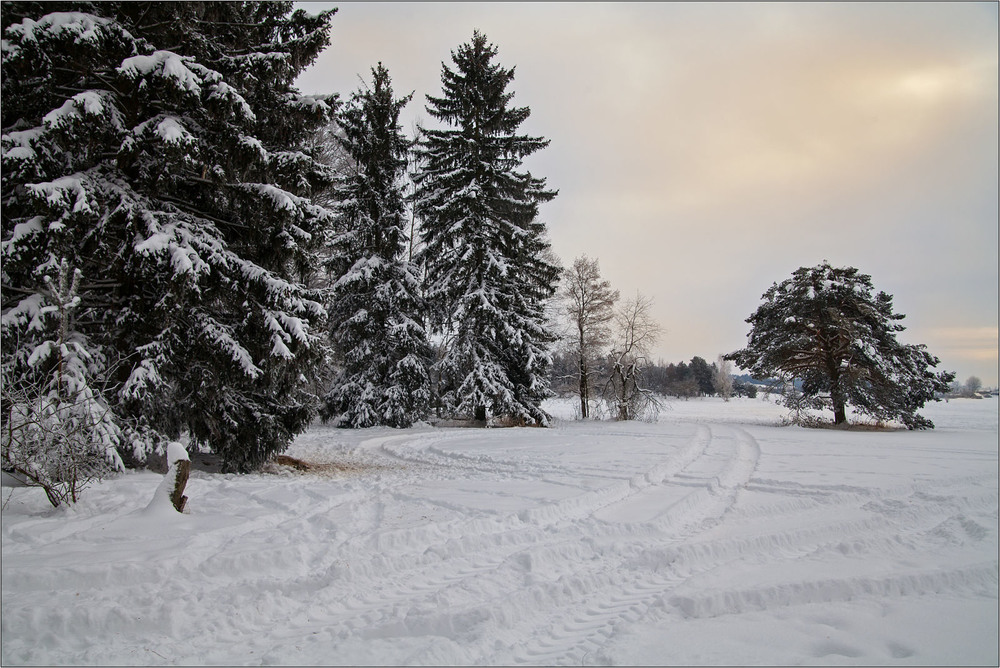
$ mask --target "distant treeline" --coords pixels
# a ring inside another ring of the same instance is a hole
[[[711,363],[696,355],[689,362],[667,363],[662,360],[645,368],[644,379],[647,389],[664,396],[686,398],[716,395],[715,379],[718,369],[716,363]],[[572,353],[560,352],[554,354],[550,380],[552,389],[561,396],[573,395],[578,389],[578,376],[577,359]],[[733,383],[732,395],[754,398],[760,390],[768,388],[781,389],[781,383],[776,380],[755,380],[748,375],[732,375]],[[597,378],[595,386],[600,387],[609,375],[605,364],[599,364],[593,373]]]

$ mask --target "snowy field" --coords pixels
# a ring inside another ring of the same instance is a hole
[[[317,426],[297,440],[288,455],[332,465],[316,474],[291,471],[245,476],[192,473],[186,515],[144,512],[162,475],[134,472],[92,487],[73,510],[52,510],[38,489],[2,490],[2,664],[711,664],[998,665],[998,412],[996,399],[931,404],[923,411],[939,428],[924,432],[849,432],[776,426],[785,411],[762,399],[673,401],[656,424],[558,421],[553,429],[382,429],[347,431]],[[556,415],[572,416],[571,402],[550,404]]]

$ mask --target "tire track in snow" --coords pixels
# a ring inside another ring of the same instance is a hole
[[[617,538],[625,542],[605,551],[596,568],[587,573],[587,561],[577,561],[575,572],[567,573],[550,585],[548,594],[558,600],[557,588],[567,580],[574,584],[568,590],[581,592],[559,602],[545,620],[533,619],[522,627],[528,638],[508,654],[488,657],[487,663],[510,661],[514,663],[541,664],[580,664],[591,658],[599,663],[601,649],[621,623],[632,623],[646,616],[651,608],[663,605],[663,593],[683,581],[674,574],[663,575],[637,568],[631,563],[636,553],[648,546],[651,536],[641,530],[631,534],[619,534]],[[661,530],[654,541],[673,542],[679,537],[679,530],[688,535],[723,515],[734,502],[738,490],[750,480],[760,458],[760,447],[749,434],[739,429],[729,428],[736,436],[730,448],[711,449],[720,442],[708,427],[702,427],[704,442],[697,455],[687,459],[684,466],[675,470],[667,468],[660,469],[655,477],[646,476],[651,486],[643,486],[645,491],[655,494],[663,482],[684,478],[688,485],[698,481],[678,500],[669,494],[665,499],[669,504],[650,525]]]
[[[625,581],[617,573],[622,562],[649,536],[650,528],[640,526],[629,529],[633,542],[620,546],[623,535],[618,526],[592,517],[596,511],[624,501],[683,472],[705,477],[702,487],[682,486],[683,495],[703,495],[710,503],[675,503],[676,513],[684,515],[684,523],[673,517],[666,524],[697,524],[713,518],[710,514],[723,512],[733,500],[736,489],[750,477],[760,454],[755,442],[741,433],[734,447],[710,453],[706,452],[713,441],[710,429],[702,427],[677,456],[623,482],[539,509],[515,515],[521,526],[512,526],[515,516],[493,522],[492,532],[479,523],[472,538],[466,533],[461,543],[453,542],[443,548],[455,576],[428,578],[426,569],[402,569],[407,581],[421,584],[382,588],[376,596],[360,601],[364,614],[354,623],[372,635],[412,633],[433,623],[435,612],[427,612],[414,619],[387,619],[383,611],[386,602],[395,605],[408,600],[410,611],[425,608],[451,590],[464,589],[464,601],[492,619],[517,616],[525,601],[505,600],[502,582],[509,577],[529,577],[536,566],[556,563],[569,573],[552,582],[540,581],[513,595],[516,600],[535,596],[561,602],[574,607],[587,600],[593,601],[582,617],[549,620],[547,636],[534,635],[538,646],[526,649],[527,656],[581,655],[594,649],[593,640],[581,639],[573,631],[577,628],[610,628],[609,623],[618,619],[624,606],[630,610],[626,617],[638,616],[659,595],[663,587]],[[381,549],[427,544],[426,536],[418,536],[410,529],[402,539],[380,542]],[[603,535],[602,559],[595,559],[594,546]],[[579,593],[567,600],[560,594],[570,581],[568,591]],[[716,461],[697,465],[700,460],[711,454]],[[385,569],[372,574],[385,583]],[[361,610],[352,604],[345,612],[353,615]],[[446,620],[438,620],[439,627],[454,626]],[[618,594],[623,590],[630,593],[624,599]],[[455,615],[453,602],[447,615]],[[494,536],[504,536],[500,546]],[[586,537],[591,547],[580,545]]]
[[[387,624],[390,628],[400,625],[386,609],[419,608],[422,602],[430,603],[444,592],[466,588],[486,580],[482,576],[492,574],[495,581],[502,581],[513,572],[516,577],[523,567],[523,556],[561,534],[553,529],[585,519],[596,509],[635,493],[638,489],[632,480],[570,499],[542,513],[513,513],[501,518],[479,518],[377,534],[373,539],[381,556],[366,568],[342,569],[336,573],[336,602],[320,616],[345,628],[371,629]],[[703,452],[710,440],[710,433],[703,427],[681,451],[677,461],[662,462],[639,476],[644,480],[661,480],[670,473],[682,470]],[[437,556],[425,547],[437,540],[448,540]],[[350,549],[346,542],[337,551],[342,554]],[[388,439],[379,439],[378,447],[384,447]],[[441,568],[446,559],[448,567],[446,576]],[[308,588],[310,583],[299,583],[296,588]],[[483,597],[476,593],[472,598],[478,600]],[[341,614],[332,614],[339,606]],[[313,580],[323,580],[321,573]],[[495,590],[504,591],[501,583]]]
[[[896,574],[859,575],[841,578],[817,579],[805,579],[749,588],[699,593],[689,593],[684,589],[670,597],[669,603],[681,611],[685,617],[710,617],[805,604],[849,601],[859,596],[885,597],[915,595],[948,591],[980,591],[987,595],[991,592],[995,593],[998,584],[997,561],[943,569],[921,570]]]
[[[492,573],[500,577],[521,571],[522,558],[528,552],[559,538],[560,533],[551,529],[590,517],[595,510],[635,493],[638,489],[632,481],[624,481],[553,504],[539,511],[512,513],[502,517],[466,518],[445,523],[378,533],[367,539],[381,556],[374,563],[343,571],[338,583],[345,604],[341,617],[350,626],[370,627],[378,622],[385,606],[427,598],[449,588],[455,589],[483,580],[483,574]],[[709,430],[702,427],[674,459],[659,463],[639,476],[643,479],[660,480],[672,472],[682,470],[701,454],[711,439]],[[374,439],[364,447],[387,450],[394,456],[415,463],[431,463],[425,458],[389,444],[410,438],[393,436]],[[420,438],[421,454],[432,444],[445,440],[432,435]],[[448,564],[447,576],[441,568],[446,559]],[[466,438],[467,434],[453,434],[451,438]],[[436,544],[441,546],[436,551],[426,546]],[[339,551],[349,551],[349,546],[344,544]],[[377,595],[371,595],[377,584]]]
[[[701,428],[669,457],[636,475],[529,511],[478,514],[398,530],[386,515],[395,500],[410,506],[418,496],[402,494],[395,485],[412,483],[415,475],[454,470],[531,477],[560,470],[531,460],[513,471],[512,460],[448,452],[447,441],[469,437],[467,433],[395,435],[365,446],[390,458],[395,451],[412,467],[405,473],[377,475],[328,498],[301,480],[299,491],[271,496],[263,485],[241,494],[252,507],[241,510],[226,482],[214,494],[233,503],[222,512],[252,518],[201,538],[197,552],[213,554],[203,562],[158,556],[156,563],[128,565],[114,574],[135,584],[110,594],[97,591],[101,603],[85,617],[60,604],[42,616],[25,607],[6,611],[3,632],[29,637],[28,628],[66,629],[75,623],[98,632],[141,633],[151,647],[178,663],[195,662],[211,637],[271,652],[272,662],[293,663],[304,633],[336,651],[343,641],[430,635],[457,641],[468,654],[443,654],[438,663],[602,664],[606,643],[624,627],[639,622],[734,614],[760,609],[869,596],[901,596],[953,589],[996,592],[996,562],[947,564],[942,568],[889,573],[848,571],[846,576],[818,578],[808,562],[829,563],[828,553],[862,561],[869,556],[905,557],[932,544],[995,539],[988,518],[996,509],[995,475],[944,479],[890,488],[807,485],[754,477],[761,450],[749,434],[733,426]],[[222,602],[241,612],[235,616],[211,620],[206,628],[193,628],[184,610]],[[752,587],[731,578],[747,567],[773,565],[775,577]],[[191,639],[187,655],[170,654],[153,640],[163,634]],[[151,584],[178,583],[177,598],[156,608]],[[307,539],[261,547],[259,535],[282,538],[276,527]],[[255,609],[292,623],[262,632]],[[138,622],[127,617],[129,600],[159,612]],[[745,494],[766,499],[770,490],[787,498],[762,504],[740,504]],[[48,596],[51,584],[43,575],[31,584],[38,596]],[[648,509],[641,521],[628,521],[628,507]],[[182,588],[187,575],[198,579],[201,589]],[[984,486],[978,494],[961,485],[973,480]],[[116,607],[107,602],[112,595],[124,595]],[[342,527],[337,517],[345,513],[352,519]],[[712,531],[725,518],[725,532]],[[265,521],[256,508],[271,510]]]
[[[770,535],[715,541],[700,544],[688,542],[661,551],[646,549],[638,560],[621,559],[615,573],[595,573],[588,583],[578,578],[568,591],[590,592],[586,595],[553,597],[555,614],[529,640],[512,652],[487,655],[486,663],[571,664],[601,661],[601,649],[620,624],[628,624],[649,615],[663,617],[669,609],[686,609],[689,614],[738,614],[746,610],[830,600],[847,600],[860,595],[882,596],[918,594],[953,589],[995,592],[997,562],[967,565],[957,564],[932,571],[883,576],[855,576],[823,581],[782,582],[771,587],[749,589],[730,594],[712,590],[702,598],[683,594],[683,587],[695,576],[740,560],[794,563],[828,550],[855,557],[908,551],[911,555],[927,545],[923,540],[907,540],[907,530],[892,530],[897,525],[888,517],[876,515],[848,521],[776,531]],[[753,468],[744,463],[755,460],[751,453],[714,480],[718,487],[735,495],[752,476]],[[960,515],[948,520],[975,540],[984,539],[987,529]],[[751,436],[738,429],[738,437],[745,453],[760,452]],[[536,614],[507,637],[517,638],[541,622]],[[996,493],[971,501],[971,507],[995,508]],[[936,503],[925,507],[921,516],[927,521],[940,513]],[[845,497],[842,501],[856,503],[859,495]],[[512,611],[523,610],[523,602],[511,605]],[[916,499],[926,494],[907,488]],[[682,594],[671,594],[680,587]]]
[[[507,563],[509,555],[544,540],[543,529],[578,515],[579,510],[608,502],[601,494],[591,495],[586,502],[566,505],[561,512],[527,522],[516,514],[501,518],[472,518],[468,521],[384,533],[375,539],[383,557],[369,564],[349,568],[351,542],[330,546],[332,527],[328,516],[340,507],[356,517],[363,512],[361,532],[377,531],[386,512],[380,497],[385,487],[366,493],[358,490],[332,500],[306,489],[306,482],[293,479],[288,483],[303,487],[300,495],[288,495],[286,490],[271,498],[268,486],[258,492],[246,492],[248,478],[240,478],[241,494],[233,496],[232,485],[223,480],[220,488],[205,491],[228,501],[242,498],[247,507],[231,507],[232,514],[256,518],[213,529],[211,533],[191,538],[200,559],[192,560],[161,555],[152,563],[125,565],[115,571],[116,584],[132,582],[117,592],[130,600],[143,597],[150,582],[184,581],[195,576],[204,582],[199,591],[178,591],[176,601],[161,615],[143,622],[142,628],[185,626],[168,611],[207,600],[242,601],[241,608],[254,602],[245,592],[252,591],[271,607],[289,616],[303,608],[290,599],[296,595],[310,593],[325,606],[335,607],[342,598],[348,600],[346,629],[387,622],[387,609],[431,599],[437,593],[477,579],[482,573],[504,573],[519,566]],[[253,631],[247,620],[236,618],[216,621],[213,632],[239,636]],[[284,532],[309,536],[293,545],[262,546],[254,537],[261,534],[281,536]],[[57,590],[60,585],[44,574],[36,573],[21,581],[21,589]],[[106,622],[111,629],[119,606],[98,606],[111,609],[108,619],[92,619],[96,629]],[[439,539],[451,541],[438,555],[425,550]],[[71,613],[45,623],[55,628],[70,622]],[[328,610],[314,611],[312,617],[329,619]],[[281,502],[285,496],[309,500],[289,504]],[[80,572],[69,574],[79,587]],[[87,576],[97,590],[103,583]],[[194,633],[198,629],[180,629],[180,634]],[[269,509],[267,513],[256,512],[255,507]],[[357,617],[358,610],[367,611],[367,616]]]

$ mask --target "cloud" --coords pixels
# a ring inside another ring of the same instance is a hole
[[[894,294],[915,340],[927,343],[947,367],[989,378],[990,371],[961,366],[995,359],[996,342],[963,347],[931,331],[945,323],[960,329],[997,326],[998,74],[997,5],[990,3],[340,3],[329,50],[299,82],[306,92],[351,92],[379,59],[390,69],[397,92],[417,91],[406,118],[424,118],[424,94],[440,94],[440,64],[478,28],[499,47],[499,63],[516,67],[514,102],[533,109],[522,131],[552,140],[549,147],[528,159],[526,166],[561,193],[542,209],[555,250],[567,263],[583,252],[600,259],[603,272],[625,295],[640,290],[651,297],[667,331],[660,352],[668,359],[708,358],[743,345],[747,318],[771,283],[824,259],[871,273],[876,287]]]
[[[996,61],[979,52],[934,54],[922,43],[867,41],[854,36],[846,19],[820,27],[793,4],[779,29],[774,8],[761,17],[742,11],[746,23],[734,21],[710,34],[685,22],[628,26],[627,36],[607,40],[612,46],[595,50],[601,61],[580,63],[604,96],[587,113],[572,113],[580,94],[560,94],[548,108],[573,125],[576,136],[589,136],[588,143],[569,149],[586,154],[583,164],[607,164],[610,169],[603,173],[615,193],[639,200],[653,196],[662,214],[686,215],[780,201],[783,208],[838,199],[892,177],[898,166],[916,159],[937,141],[947,138],[950,126],[970,106],[996,95]]]

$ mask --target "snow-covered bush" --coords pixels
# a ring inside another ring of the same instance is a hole
[[[2,321],[6,344],[8,330],[16,330],[18,324],[26,324],[27,345],[11,346],[9,355],[5,344],[2,366],[2,399],[4,424],[2,430],[2,467],[30,485],[42,487],[53,506],[76,502],[81,491],[91,482],[124,468],[116,450],[121,441],[121,431],[99,389],[92,384],[104,372],[104,360],[99,351],[89,349],[87,338],[72,329],[74,313],[80,302],[77,292],[81,276],[80,270],[72,270],[64,259],[59,266],[58,282],[46,275],[47,288],[41,300],[22,301],[21,308],[5,313]]]

